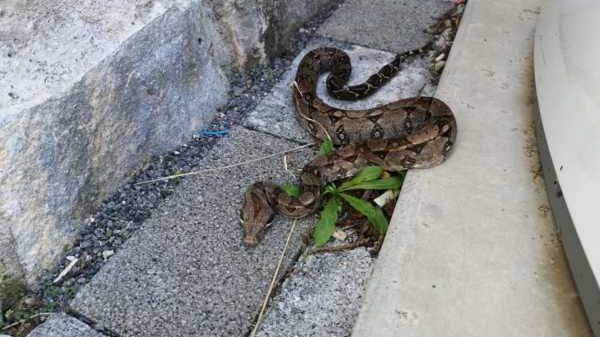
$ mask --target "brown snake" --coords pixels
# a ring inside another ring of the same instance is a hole
[[[317,83],[321,73],[330,72],[327,81],[328,92],[337,99],[354,100],[369,96],[398,73],[402,62],[408,57],[421,51],[421,49],[400,54],[362,84],[351,86],[346,85],[351,73],[350,57],[343,51],[335,48],[322,47],[312,50],[304,56],[299,65],[293,87],[293,99],[299,121],[313,136],[321,140],[330,138],[338,148],[328,155],[317,157],[304,167],[300,176],[301,194],[298,198],[292,198],[275,185],[267,182],[256,182],[247,189],[241,210],[242,224],[244,231],[244,244],[251,246],[257,244],[274,214],[274,209],[289,217],[300,218],[315,212],[319,208],[321,187],[325,184],[339,179],[351,177],[368,164],[382,166],[385,170],[396,172],[414,168],[428,168],[439,164],[445,160],[451,149],[456,136],[456,121],[450,108],[441,100],[431,97],[419,97],[404,99],[365,110],[346,110],[333,107],[322,101],[316,94]]]

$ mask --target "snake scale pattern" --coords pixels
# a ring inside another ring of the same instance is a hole
[[[356,100],[368,97],[399,72],[402,62],[412,55],[422,52],[422,48],[400,54],[361,84],[351,86],[347,85],[352,69],[349,56],[338,48],[320,47],[307,53],[300,62],[292,87],[297,119],[314,137],[321,140],[330,139],[337,147],[332,153],[316,157],[304,167],[300,176],[301,195],[297,198],[292,198],[271,182],[257,182],[250,186],[245,193],[241,211],[241,218],[244,231],[243,243],[251,247],[258,243],[276,211],[290,217],[298,218],[306,216],[316,211],[320,205],[320,192],[323,185],[336,180],[351,177],[366,165],[381,165],[388,171],[396,172],[416,168],[427,168],[440,164],[447,158],[453,146],[457,132],[456,121],[450,108],[441,100],[431,97],[417,97],[404,99],[367,109],[359,110],[340,109],[329,105],[319,98],[316,93],[317,85],[320,75],[329,71],[326,83],[329,94],[337,99]]]

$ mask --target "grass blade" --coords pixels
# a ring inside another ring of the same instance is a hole
[[[286,194],[293,198],[298,198],[300,195],[300,188],[292,184],[286,183],[284,185],[283,183],[280,187]]]
[[[313,233],[313,241],[316,246],[321,246],[328,241],[335,230],[335,224],[337,220],[338,212],[341,206],[340,198],[334,197],[330,198],[324,208],[320,213],[319,219],[315,226]]]
[[[380,208],[376,207],[371,203],[355,197],[344,193],[340,193],[339,196],[343,198],[349,205],[365,216],[378,232],[382,233],[382,234],[386,232],[388,227],[388,221]]]
[[[391,189],[395,190],[400,188],[403,182],[403,177],[393,176],[395,177],[390,177],[376,180],[368,181],[363,182],[352,186],[347,186],[345,189],[343,185],[340,188],[340,192],[342,191],[362,189],[365,190],[387,190]]]
[[[327,155],[333,152],[333,144],[331,139],[326,139],[321,143],[319,151],[320,155]]]
[[[370,181],[374,180],[380,177],[383,172],[383,168],[380,166],[367,166],[362,169],[350,180],[342,184],[339,189],[340,191],[347,190],[349,187],[354,186],[363,182]]]

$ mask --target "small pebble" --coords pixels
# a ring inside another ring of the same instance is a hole
[[[344,241],[347,237],[348,236],[346,232],[342,230],[338,229],[331,235],[334,237],[334,238],[340,241]]]
[[[112,256],[113,254],[114,256],[114,251],[112,250],[106,250],[102,252],[102,256],[105,260]]]
[[[41,304],[40,299],[34,296],[26,296],[21,300],[23,304],[27,307],[32,308]]]
[[[445,61],[439,61],[441,62],[436,62],[433,67],[433,70],[436,72],[441,72],[445,65]]]

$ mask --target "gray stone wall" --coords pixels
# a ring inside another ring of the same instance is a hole
[[[280,1],[168,1],[150,1],[146,0],[106,1],[106,8],[93,1],[64,0],[50,5],[41,0],[21,2],[8,1],[0,6],[0,121],[0,266],[18,276],[23,271],[29,284],[33,284],[42,271],[53,266],[57,259],[76,237],[82,220],[134,170],[153,154],[162,153],[185,141],[212,118],[216,109],[226,103],[230,74],[267,60],[266,50],[274,50],[266,36],[267,30],[291,35],[300,23],[315,15],[328,0],[310,1],[310,7],[300,0]],[[78,36],[95,43],[75,43],[70,40]],[[125,9],[131,6],[133,15]],[[287,17],[275,18],[282,13]]]

